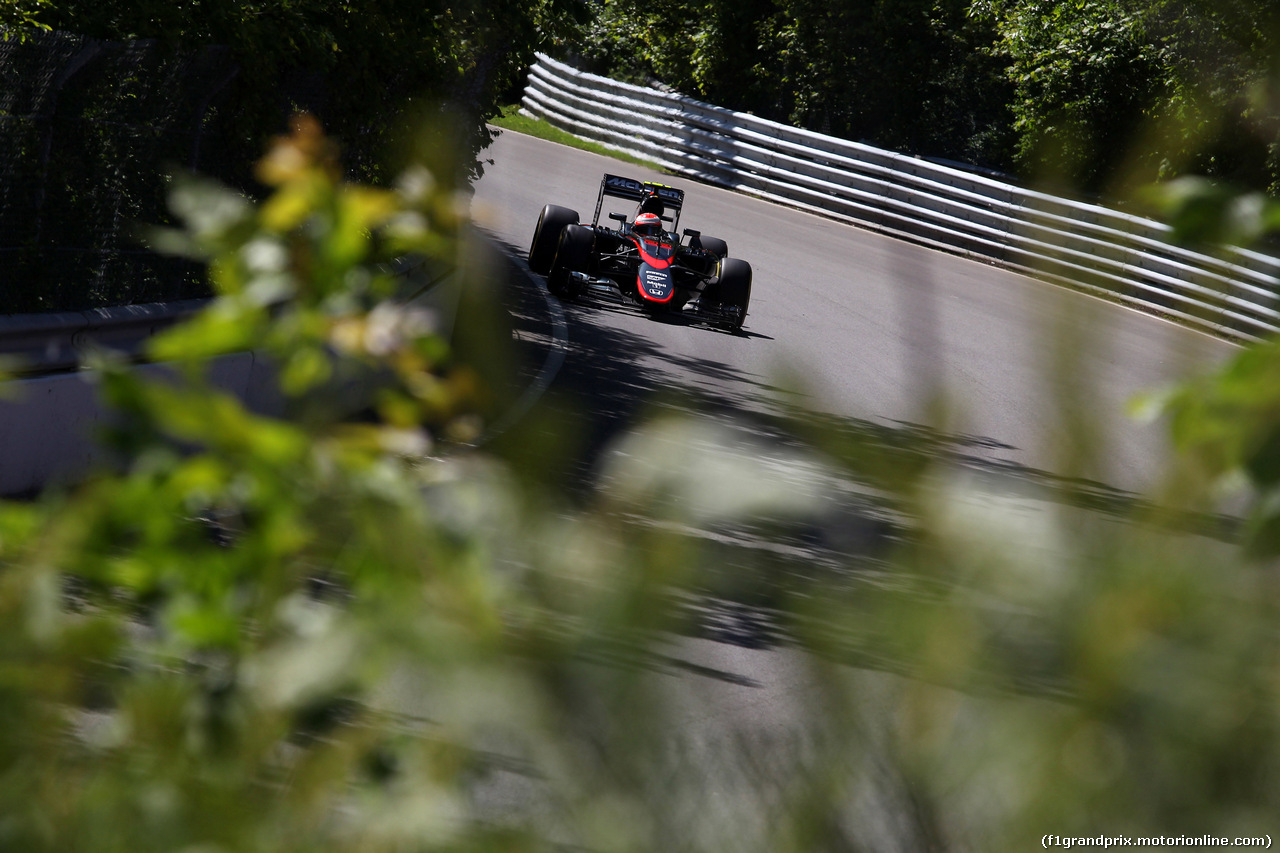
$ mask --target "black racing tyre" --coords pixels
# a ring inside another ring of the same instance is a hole
[[[735,332],[741,329],[746,317],[750,299],[752,282],[752,269],[749,263],[740,259],[726,258],[720,262],[720,271],[718,279],[708,287],[702,298],[703,303],[722,310],[729,309],[730,316],[716,320],[714,324]]]
[[[723,259],[727,257],[728,251],[726,241],[715,237],[700,236],[701,247],[705,250],[710,252],[718,258]]]
[[[544,276],[550,272],[562,230],[568,225],[579,223],[579,217],[576,211],[556,205],[546,205],[540,214],[528,255],[528,264],[531,270]]]
[[[593,234],[591,230],[575,223],[567,225],[562,229],[556,250],[547,279],[548,289],[559,298],[572,298],[578,295],[580,288],[570,275],[570,272],[588,272],[593,241]]]

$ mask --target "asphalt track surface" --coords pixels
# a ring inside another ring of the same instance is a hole
[[[1065,474],[1072,444],[1064,425],[1076,416],[1094,422],[1103,442],[1087,475],[1118,489],[1148,489],[1158,485],[1170,457],[1163,425],[1137,423],[1126,410],[1133,397],[1219,363],[1236,350],[1233,345],[1155,317],[990,265],[898,240],[866,230],[516,133],[504,132],[486,154],[493,161],[477,185],[473,210],[478,223],[517,253],[526,252],[539,211],[547,202],[574,208],[588,221],[593,212],[601,175],[607,171],[682,187],[688,191],[681,224],[727,240],[731,256],[746,259],[754,269],[753,295],[744,335],[732,336],[693,323],[652,321],[635,312],[610,306],[564,305],[569,349],[560,386],[573,388],[593,413],[626,422],[647,397],[673,387],[690,388],[735,408],[770,407],[783,398],[852,421],[889,427],[911,424],[973,437],[995,458],[1036,471]]]
[[[752,263],[753,294],[744,334],[730,335],[693,322],[651,320],[625,307],[556,301],[528,274],[515,300],[517,334],[557,368],[525,422],[512,424],[507,435],[517,443],[546,448],[576,432],[587,449],[565,472],[588,489],[596,487],[600,455],[654,408],[696,398],[697,416],[718,419],[750,434],[753,415],[798,403],[863,435],[963,436],[965,452],[983,457],[1001,477],[1044,490],[1087,481],[1108,501],[1157,486],[1170,458],[1163,425],[1136,423],[1125,410],[1134,395],[1220,363],[1236,351],[1235,346],[1154,317],[997,267],[893,239],[873,232],[507,131],[486,152],[493,161],[477,184],[473,204],[475,222],[523,258],[540,210],[547,202],[568,206],[590,220],[604,171],[681,186],[688,192],[681,224],[727,240],[730,254]],[[734,732],[784,739],[803,731],[821,680],[807,654],[769,636],[769,627],[746,609],[730,607],[703,637],[682,639],[673,652],[672,704],[682,736],[709,743]],[[1078,415],[1099,427],[1090,434],[1104,437],[1089,471],[1072,470],[1070,421]],[[886,677],[854,666],[844,671],[872,691]],[[744,838],[756,837],[758,814],[747,808],[737,813]],[[856,550],[876,534],[844,531],[831,538]],[[491,797],[498,810],[520,800],[498,785]],[[910,849],[889,830],[872,849]],[[725,548],[778,547],[744,540]],[[559,410],[559,418],[539,420],[539,409]],[[847,514],[835,522],[858,527],[858,519]],[[818,566],[820,553],[796,562]],[[689,670],[718,677],[688,678]],[[671,389],[689,392],[672,402]]]

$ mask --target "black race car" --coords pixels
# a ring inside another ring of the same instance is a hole
[[[652,313],[688,311],[715,326],[737,332],[745,320],[751,293],[752,269],[746,261],[727,257],[727,243],[690,229],[683,230],[684,243],[677,231],[686,192],[673,187],[607,174],[603,176],[592,225],[580,224],[577,211],[554,205],[545,205],[538,220],[528,258],[530,269],[547,277],[548,289],[564,300],[592,294],[627,300]],[[637,202],[634,215],[610,211],[608,218],[619,223],[616,228],[598,224],[605,197]]]

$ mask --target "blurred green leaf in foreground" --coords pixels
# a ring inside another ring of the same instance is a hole
[[[189,324],[155,339],[151,355],[176,367],[166,380],[146,380],[104,358],[96,369],[121,418],[111,436],[123,465],[67,493],[0,506],[0,849],[31,851],[596,851],[1029,850],[1044,835],[1260,835],[1280,830],[1280,681],[1273,543],[1264,511],[1256,561],[1212,536],[1176,530],[1151,502],[1113,500],[1090,484],[1041,478],[1020,494],[965,463],[963,441],[922,431],[852,428],[803,411],[774,425],[804,440],[785,451],[714,422],[669,414],[639,425],[602,459],[598,488],[575,507],[519,479],[499,460],[458,448],[478,433],[479,383],[423,314],[401,302],[390,262],[408,255],[449,266],[461,251],[459,201],[418,168],[388,191],[343,183],[332,143],[304,116],[258,166],[273,194],[258,207],[213,185],[182,183],[172,198],[186,229],[152,236],[155,245],[207,259],[219,299]],[[1184,392],[1175,427],[1219,472],[1238,465],[1268,489],[1276,480],[1273,348],[1247,355],[1232,375]],[[714,679],[711,644],[697,636],[711,606],[772,623],[772,649],[738,649],[760,667],[786,670],[785,688]],[[278,412],[250,412],[210,380],[211,360],[250,347],[276,365]],[[876,547],[818,549],[803,522],[835,494],[855,495]],[[1188,475],[1185,506],[1210,505],[1209,477]]]

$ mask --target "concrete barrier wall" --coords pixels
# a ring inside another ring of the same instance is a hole
[[[16,495],[35,492],[49,485],[73,482],[94,468],[109,463],[109,457],[97,438],[113,417],[100,398],[100,390],[93,371],[76,371],[14,380],[2,386],[5,397],[0,400],[0,495]],[[273,392],[272,372],[252,353],[242,353],[219,358],[210,367],[210,378],[215,387],[236,395],[256,411],[279,410],[279,401]],[[169,369],[161,365],[139,365],[133,369],[158,379]]]
[[[149,335],[194,314],[204,303],[185,302],[160,305],[145,305],[66,314],[0,316],[0,354],[22,359],[30,373],[0,385],[0,495],[29,494],[54,484],[73,482],[110,459],[96,438],[113,416],[100,397],[94,372],[77,368],[88,347],[108,347],[136,358]],[[244,352],[216,359],[209,368],[213,385],[238,397],[254,412],[277,415],[284,409],[270,363],[256,352]],[[416,264],[405,264],[405,301],[433,313],[439,333],[450,337],[459,307],[460,277],[455,273],[428,270]],[[169,368],[155,364],[138,364],[134,370],[161,379]],[[478,242],[469,252],[497,251],[489,242]]]

